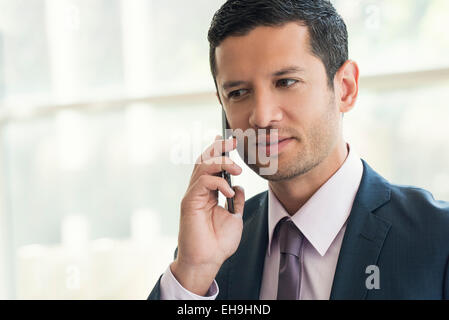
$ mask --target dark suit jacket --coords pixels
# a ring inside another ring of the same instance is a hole
[[[330,299],[449,299],[449,203],[435,200],[429,192],[415,187],[394,185],[389,183],[362,160],[364,169],[362,179],[347,224],[335,272]],[[244,212],[244,227],[241,242],[235,254],[225,261],[216,277],[220,292],[217,299],[259,299],[265,257],[268,241],[268,190],[246,201]],[[366,279],[371,275],[366,273],[366,267],[373,264],[379,268],[380,289],[366,289]],[[160,279],[148,298],[149,299],[160,299]]]

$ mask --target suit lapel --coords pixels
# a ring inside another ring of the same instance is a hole
[[[268,191],[261,194],[259,201],[254,201],[258,206],[254,208],[249,207],[245,209],[245,215],[249,215],[244,223],[244,228],[241,242],[237,251],[230,259],[229,263],[228,286],[228,299],[240,300],[241,299],[258,300],[259,298],[262,278],[265,258],[268,241]]]
[[[330,299],[366,299],[368,290],[365,283],[369,274],[366,273],[366,268],[371,265],[377,265],[378,259],[385,239],[391,226],[389,222],[372,212],[390,200],[390,190],[388,182],[375,172],[366,162],[362,160],[364,168],[362,179],[348,221],[336,268]]]

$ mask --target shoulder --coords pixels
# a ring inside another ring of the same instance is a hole
[[[435,199],[432,193],[422,188],[406,185],[390,184],[391,190],[391,202],[399,208],[406,209],[407,211],[411,211],[417,214],[428,214],[433,215],[437,218],[445,219],[449,219],[449,202]]]
[[[404,219],[412,220],[416,219],[439,220],[448,228],[449,220],[449,202],[435,199],[431,192],[422,188],[410,185],[395,184],[390,182],[374,170],[362,159],[364,167],[364,171],[359,191],[362,191],[362,199],[371,203],[372,207],[376,207],[375,212],[388,219]]]
[[[378,214],[390,221],[399,228],[405,231],[406,230],[413,234],[424,236],[428,239],[432,238],[437,240],[449,241],[449,202],[435,199],[431,192],[422,188],[406,185],[390,184],[390,201],[384,206],[378,209]]]

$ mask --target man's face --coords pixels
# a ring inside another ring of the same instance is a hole
[[[341,116],[332,91],[329,87],[324,65],[320,59],[312,55],[307,27],[294,23],[289,23],[279,27],[257,27],[245,36],[226,38],[216,50],[217,80],[218,92],[232,129],[266,129],[268,138],[270,129],[278,129],[278,136],[290,139],[278,144],[279,153],[270,155],[278,160],[278,171],[273,175],[263,177],[272,181],[286,180],[310,171],[325,159],[335,146],[341,133]],[[258,156],[255,164],[248,163],[248,153],[258,154],[260,148],[268,155],[266,146],[248,146],[248,142],[245,138],[245,153],[244,160],[257,174],[262,165]]]

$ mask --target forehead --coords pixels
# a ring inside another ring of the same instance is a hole
[[[307,66],[313,63],[317,63],[317,58],[311,54],[308,28],[295,22],[291,22],[281,26],[273,27],[261,26],[256,28],[244,36],[233,36],[225,39],[216,50],[217,81],[221,82],[233,77],[246,77],[257,74],[269,74],[273,71],[286,66],[291,65],[299,66],[307,70]]]

